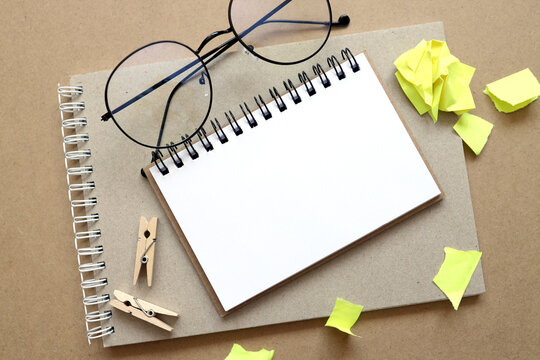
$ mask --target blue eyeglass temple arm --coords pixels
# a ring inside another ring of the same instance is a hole
[[[106,121],[112,117],[112,115],[117,113],[150,93],[186,71],[198,63],[199,61],[195,60],[150,87],[111,111],[102,115],[101,120]],[[315,24],[322,25],[328,25],[328,22],[301,21],[293,20],[267,20],[286,5],[293,0],[286,0],[239,35],[242,38],[259,26],[269,23],[274,23],[278,22],[285,23]],[[220,55],[236,43],[238,42],[238,38],[235,37],[213,49],[201,57],[205,64],[209,63]],[[232,28],[230,29],[214,32],[205,39],[198,48],[197,53],[210,41],[217,36],[231,32]],[[349,17],[343,14],[336,23],[331,24],[335,26],[347,26],[349,23]],[[186,76],[180,83],[187,81],[192,75],[202,68],[200,65],[196,70]],[[206,60],[210,55],[211,59]]]

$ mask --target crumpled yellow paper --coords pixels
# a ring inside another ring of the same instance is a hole
[[[451,54],[446,42],[434,40],[428,41],[423,40],[414,48],[409,50],[398,57],[394,63],[398,71],[395,74],[402,89],[413,105],[420,114],[429,113],[435,123],[437,122],[439,110],[451,112],[455,112],[459,115],[474,109],[475,105],[469,85],[475,70],[475,68],[462,63],[456,57]]]
[[[535,100],[540,96],[540,84],[529,68],[528,68],[513,74],[491,83],[486,86],[484,93],[488,95],[494,103],[498,111],[508,113],[518,110],[526,106]]]
[[[460,118],[453,127],[456,132],[471,149],[478,156],[484,147],[493,128],[493,124],[479,117],[466,112]]]
[[[465,291],[476,268],[481,257],[482,253],[478,251],[461,251],[448,247],[444,247],[445,259],[433,281],[450,300],[455,310],[457,310]]]
[[[338,328],[336,329],[354,336],[359,336],[352,333],[351,328],[356,322],[364,306],[354,304],[345,300],[341,298],[337,298],[335,306],[332,312],[325,325],[324,326]]]
[[[234,344],[229,355],[224,360],[272,360],[274,355],[274,350],[270,350],[262,349],[256,352],[247,351],[240,345]]]

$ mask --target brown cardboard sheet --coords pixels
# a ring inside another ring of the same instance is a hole
[[[98,120],[104,111],[103,90],[109,71],[72,76],[71,85],[84,85],[85,92],[81,98],[86,104],[86,109],[79,114],[88,118],[88,126],[81,130],[90,135],[90,141],[84,145],[92,151],[92,158],[87,162],[95,167],[91,178],[97,183],[92,195],[99,201],[92,211],[100,214],[100,221],[90,226],[90,230],[101,230],[105,253],[99,257],[108,265],[98,276],[107,278],[109,285],[101,289],[101,295],[116,289],[131,293],[182,314],[172,333],[168,334],[148,326],[142,332],[137,319],[114,313],[113,319],[104,323],[115,327],[115,335],[104,338],[104,346],[117,345],[309,319],[326,316],[337,295],[365,304],[365,311],[444,299],[444,295],[432,284],[431,279],[443,261],[443,246],[474,249],[478,247],[461,141],[454,133],[435,129],[431,123],[417,120],[417,116],[393,79],[393,59],[425,37],[444,38],[442,23],[428,24],[331,38],[322,52],[306,63],[290,66],[279,66],[260,61],[241,51],[229,53],[209,67],[214,89],[214,101],[210,118],[221,117],[230,108],[238,115],[234,105],[252,99],[255,94],[266,94],[269,87],[278,85],[318,62],[324,65],[327,57],[348,46],[354,54],[366,49],[405,119],[447,196],[444,201],[379,235],[376,240],[366,242],[328,263],[277,289],[222,319],[217,312],[187,253],[183,249],[171,224],[147,181],[139,175],[139,169],[150,161],[148,150],[136,145],[119,133],[112,123],[104,123]],[[140,216],[158,216],[160,220],[153,287],[132,286],[131,275],[138,220]],[[467,296],[484,292],[481,267],[479,267],[467,291]],[[277,45],[276,51],[301,51],[302,43]]]
[[[235,341],[251,351],[264,347],[277,350],[274,359],[388,359],[417,358],[454,359],[539,358],[540,352],[537,336],[540,330],[540,298],[538,294],[540,265],[538,188],[540,169],[538,160],[539,101],[513,114],[500,114],[482,91],[485,84],[529,66],[538,78],[540,50],[534,40],[539,28],[540,9],[536,1],[528,0],[510,4],[501,0],[457,1],[408,1],[390,0],[382,2],[332,1],[333,14],[347,13],[351,18],[350,27],[332,32],[333,36],[443,20],[450,50],[464,62],[477,68],[471,84],[477,108],[473,113],[493,122],[495,127],[481,155],[477,157],[464,145],[465,155],[487,289],[484,295],[464,299],[457,312],[445,301],[362,313],[354,331],[363,337],[354,339],[324,326],[325,318],[104,349],[98,342],[89,346],[86,341],[80,290],[68,205],[55,89],[57,82],[68,83],[68,76],[110,68],[130,51],[146,43],[160,39],[176,39],[195,46],[210,32],[228,27],[226,13],[228,1],[165,1],[151,4],[145,1],[43,2],[2,2],[0,33],[2,37],[0,117],[2,128],[0,139],[2,245],[4,256],[1,263],[3,320],[1,324],[0,357],[8,359],[29,358],[103,358],[224,359]],[[372,48],[388,42],[390,38],[366,40],[359,45],[368,50],[394,98],[407,104],[393,76],[384,73],[380,63],[392,61],[394,56],[414,45],[416,39],[401,36],[393,42],[392,51],[376,54]],[[414,123],[425,124],[429,137],[451,132],[457,116],[443,116],[434,127],[429,118],[417,116],[411,106],[399,106],[405,118],[412,116]],[[367,296],[357,301],[367,305],[374,302],[369,296],[375,290],[391,301],[403,295],[383,281],[368,289],[366,279],[346,274],[344,280],[354,280]],[[430,157],[428,146],[414,133],[440,181],[439,171]],[[408,288],[417,283],[405,274],[392,274],[406,280]],[[450,217],[458,223],[470,214],[453,213]],[[433,239],[442,236],[446,228],[433,228]],[[321,269],[332,265],[333,261],[305,276],[321,276]],[[181,318],[175,325],[190,325],[179,307]],[[417,35],[427,39],[440,33],[428,31]],[[431,285],[432,274],[417,286]],[[447,185],[441,183],[448,196],[441,204],[451,200]],[[157,255],[167,264],[167,255],[158,251]],[[415,254],[422,254],[424,247],[414,247]],[[350,252],[339,257],[351,262]],[[396,258],[405,264],[409,258]],[[442,252],[434,263],[441,263]],[[338,295],[347,298],[350,294],[344,292]],[[359,245],[377,244],[380,240]],[[173,305],[165,301],[159,305]]]

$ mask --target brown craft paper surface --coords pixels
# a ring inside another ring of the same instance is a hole
[[[227,0],[173,1],[56,1],[5,1],[0,4],[1,63],[0,131],[0,179],[3,259],[0,263],[3,318],[0,327],[0,359],[155,359],[224,359],[235,342],[250,350],[275,349],[275,359],[540,359],[540,296],[540,267],[539,184],[540,108],[539,100],[512,114],[500,114],[482,91],[488,83],[528,67],[540,77],[540,48],[538,42],[540,8],[536,0],[513,2],[498,0],[369,1],[331,0],[334,18],[346,12],[352,20],[346,29],[333,29],[330,37],[442,20],[450,49],[461,61],[477,68],[470,85],[477,108],[473,113],[495,124],[488,141],[479,157],[456,139],[460,154],[464,150],[469,180],[463,183],[458,195],[468,200],[470,188],[487,291],[482,295],[465,298],[456,312],[447,300],[362,313],[353,331],[363,337],[357,340],[323,325],[338,296],[367,305],[374,302],[373,293],[395,301],[403,292],[389,286],[389,280],[370,283],[370,277],[389,271],[383,265],[391,257],[387,255],[365,277],[343,274],[362,295],[359,299],[347,298],[349,289],[333,296],[323,318],[125,346],[103,348],[99,340],[88,346],[67,194],[56,92],[56,83],[69,84],[69,75],[110,69],[135,48],[156,40],[173,39],[195,47],[212,31],[227,28]],[[430,136],[448,136],[458,116],[442,116],[434,127],[429,116],[418,116],[398,88],[397,81],[383,63],[391,64],[395,56],[415,45],[421,39],[442,38],[442,25],[427,24],[405,30],[390,29],[379,36],[364,35],[349,45],[353,50],[366,48],[407,122],[425,123]],[[165,284],[159,278],[168,272],[181,273],[168,265],[181,261],[183,248],[175,237],[159,243],[172,254],[156,249],[156,259],[165,261],[156,268],[156,287],[146,299],[179,312],[181,317],[171,325],[182,328],[187,311],[170,302],[176,297],[165,297],[165,292],[181,294],[180,282]],[[463,155],[448,159],[448,164],[437,164],[433,157],[439,148],[428,149],[430,140],[422,138],[413,132],[447,195],[440,204],[450,205],[459,185],[444,184],[441,169],[463,166]],[[349,251],[302,278],[301,285],[340,263],[353,263],[354,255]],[[435,272],[428,268],[422,279],[391,273],[406,281],[406,288],[430,287]],[[134,234],[130,236],[125,271],[126,284],[134,265],[137,219],[133,219]],[[383,236],[397,236],[398,228],[413,223],[418,214],[399,226],[359,246],[358,250],[383,243]],[[134,327],[132,332],[147,336],[147,325],[133,323],[126,314],[114,314]],[[458,224],[472,214],[468,211],[448,214],[449,221]],[[282,304],[307,305],[299,314],[304,317],[311,304],[299,298],[288,302],[282,296]],[[121,145],[128,144],[111,124],[104,124]],[[446,233],[447,225],[431,229],[434,241]],[[391,260],[418,267],[413,258],[398,257]],[[440,264],[444,257],[442,249],[430,264]],[[414,242],[415,257],[427,249]],[[321,291],[342,280],[338,277],[325,284]],[[281,85],[281,75],[267,82]],[[307,40],[301,35],[291,37],[290,41]],[[115,216],[126,210],[126,205],[115,210]],[[136,217],[158,215],[133,212]],[[265,83],[255,90],[267,93]],[[165,218],[159,220],[158,237]],[[215,314],[211,304],[201,304]],[[208,318],[191,319],[203,323]],[[235,80],[250,84],[239,76]]]

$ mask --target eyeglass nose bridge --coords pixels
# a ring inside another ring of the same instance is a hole
[[[215,31],[207,36],[201,43],[195,52],[197,54],[199,54],[202,50],[210,41],[219,36],[230,33],[233,31],[232,27],[227,28],[229,29]]]

